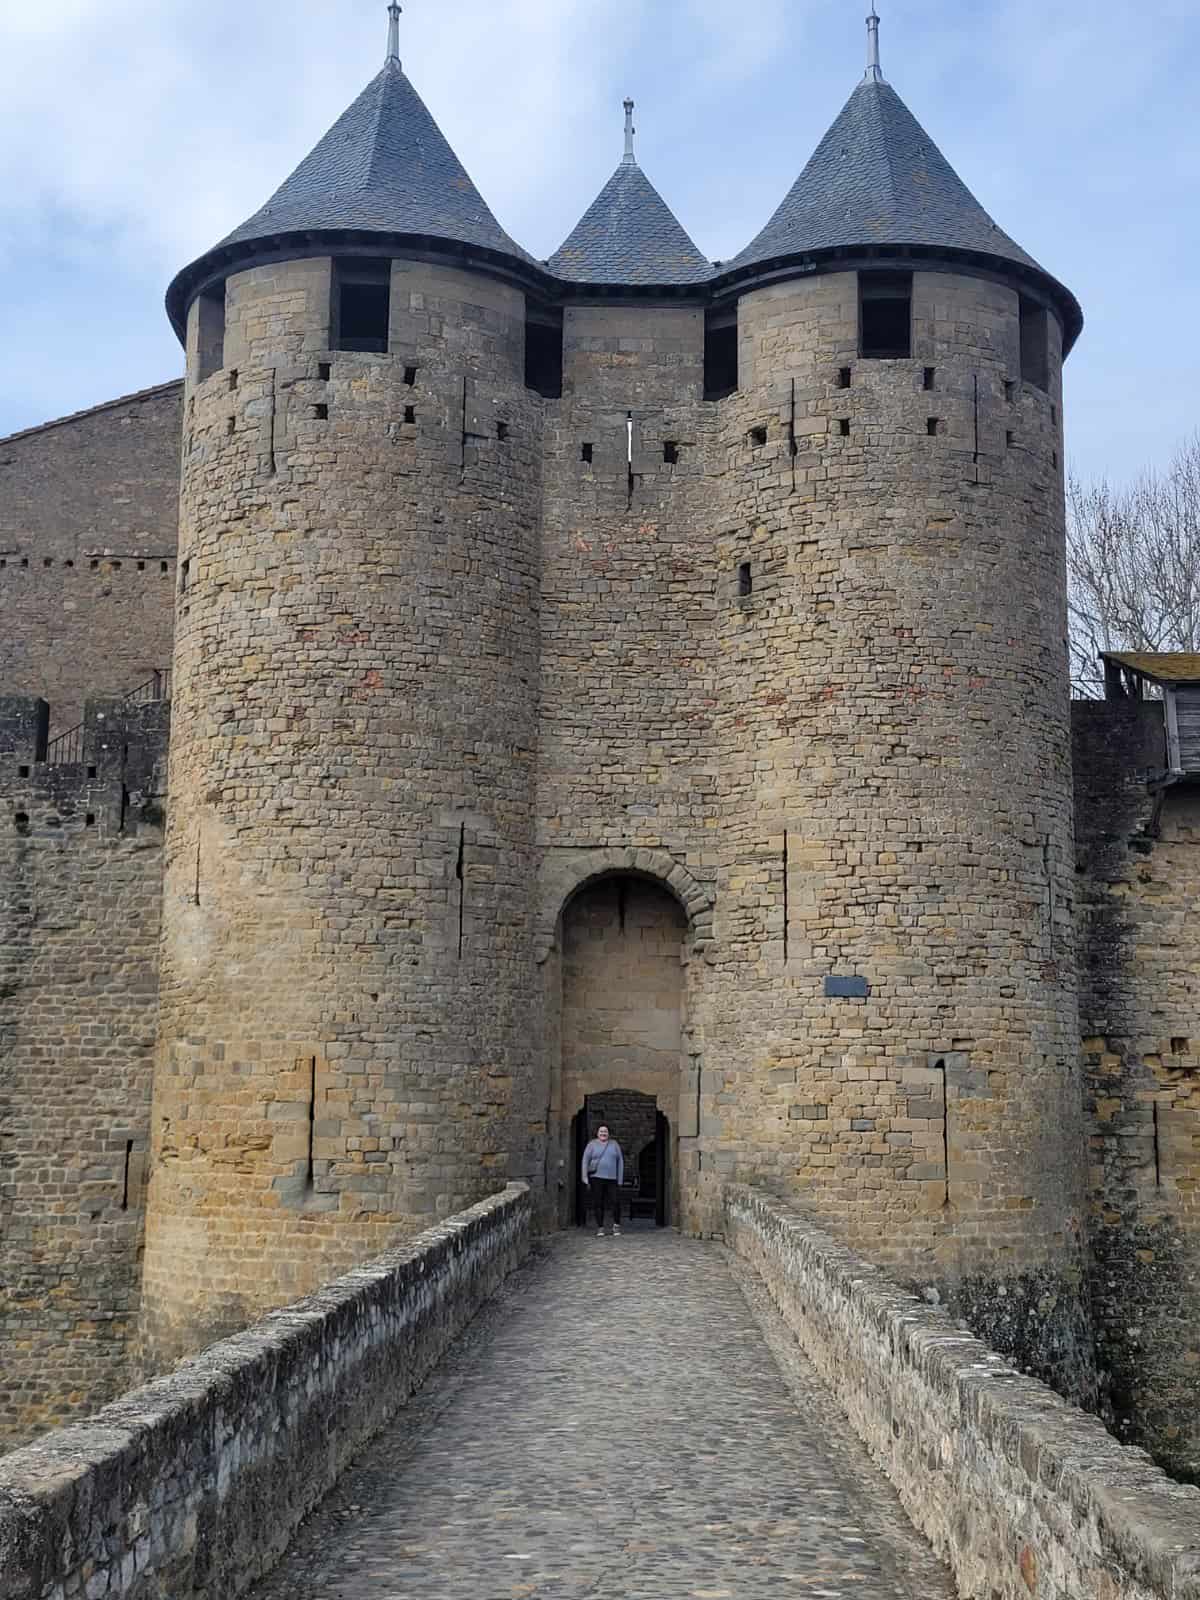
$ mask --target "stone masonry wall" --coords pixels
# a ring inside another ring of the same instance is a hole
[[[1141,1451],[1121,1447],[1098,1422],[1015,1368],[945,1315],[904,1290],[784,1203],[753,1189],[730,1185],[724,1195],[728,1243],[757,1269],[804,1352],[845,1410],[851,1425],[890,1479],[908,1515],[950,1567],[965,1600],[1200,1600],[1200,1490],[1170,1481]]]
[[[98,694],[115,695],[134,689],[171,662],[174,572],[177,539],[182,383],[175,382],[0,440],[0,686],[6,694],[39,696],[51,702],[52,735],[80,722],[85,698]]]
[[[92,701],[79,764],[47,765],[42,759],[47,714],[45,702],[0,698],[0,1449],[21,1442],[54,1423],[89,1414],[128,1385],[136,1323],[155,1020],[167,707]]]
[[[1176,1477],[1200,1483],[1200,947],[1195,930],[1200,894],[1200,792],[1191,784],[1156,789],[1146,780],[1162,775],[1162,703],[1125,700],[1074,705],[1083,1058],[1090,1149],[1092,1288],[1103,1404],[1118,1436],[1144,1446]]]
[[[914,275],[912,360],[859,359],[857,275],[838,272],[750,293],[739,305],[740,392],[723,403],[712,516],[720,608],[713,663],[720,690],[712,733],[721,802],[712,979],[703,1002],[705,1065],[721,1087],[700,1101],[704,1166],[797,1196],[878,1261],[949,1300],[982,1336],[1076,1396],[1094,1385],[1084,1277],[1082,1128],[1077,1063],[1058,332],[1055,324],[1049,394],[1020,383],[1018,294],[984,279],[921,271]]]
[[[371,356],[329,349],[329,261],[252,268],[229,282],[224,368],[200,383],[191,371],[186,412],[160,1034],[143,1305],[144,1353],[152,1371],[491,1190],[513,1170],[543,1169],[545,1098],[523,1099],[537,1027],[531,929],[541,400],[524,389],[522,295],[478,275],[398,261],[392,272],[393,353]]]
[[[0,1600],[162,1600],[226,1600],[243,1593],[277,1562],[299,1525],[365,1444],[407,1402],[458,1334],[529,1252],[530,1206],[526,1189],[514,1186],[431,1229],[179,1367],[174,1373],[109,1405],[92,1423],[67,1427],[0,1461]]]

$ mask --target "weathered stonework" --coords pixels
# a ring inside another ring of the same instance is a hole
[[[157,941],[162,874],[161,845],[167,742],[167,707],[91,701],[78,763],[50,766],[43,758],[48,709],[44,702],[0,698],[0,1207],[0,1447],[32,1437],[55,1422],[88,1414],[129,1385],[137,1317],[157,991]]]
[[[177,534],[182,383],[175,382],[0,440],[0,689],[4,694],[40,696],[51,703],[52,736],[79,723],[87,697],[131,691],[171,664],[174,572]]]
[[[1119,1436],[1147,1447],[1175,1476],[1200,1483],[1200,954],[1195,925],[1200,889],[1200,792],[1191,784],[1161,784],[1162,702],[1115,701],[1078,704],[1074,709],[1080,895],[1081,1013],[1090,1159],[1092,1222],[1092,1288],[1104,1405]]]

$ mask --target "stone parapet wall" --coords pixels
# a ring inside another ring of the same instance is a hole
[[[90,701],[71,763],[44,760],[50,709],[44,701],[0,696],[0,1451],[66,1419],[88,1415],[129,1385],[137,1315],[156,1012],[162,857],[161,848],[169,705]]]
[[[296,1529],[364,1443],[405,1403],[460,1332],[529,1251],[531,1209],[527,1188],[516,1184],[192,1359],[172,1373],[108,1406],[93,1422],[63,1429],[0,1462],[0,1600],[76,1600],[103,1594],[107,1600],[214,1600],[243,1593],[277,1561]]]
[[[893,1483],[910,1518],[950,1565],[964,1600],[1155,1600],[1196,1600],[1200,1595],[1200,1491],[1168,1480],[1141,1451],[1121,1446],[1092,1418],[1015,1369],[946,1315],[905,1291],[786,1204],[744,1186],[728,1185],[723,1194],[728,1243],[760,1273],[800,1346],[839,1400],[855,1430]]]

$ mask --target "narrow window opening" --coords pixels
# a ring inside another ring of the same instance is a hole
[[[588,464],[592,464],[594,459],[594,445],[590,442],[582,443],[581,452],[581,458],[584,463]]]
[[[99,566],[99,559],[92,559],[90,562],[90,570],[97,570]]]
[[[94,813],[87,813],[85,819],[85,827],[94,827],[96,822],[96,817]]]
[[[912,273],[865,272],[859,274],[860,308],[860,353],[865,359],[908,359],[912,352]]]
[[[14,817],[14,822],[17,832],[23,835],[28,835],[30,824],[29,814],[22,812],[17,812]]]
[[[318,363],[318,376],[320,381],[329,381],[331,377],[331,363],[326,362]]]
[[[1057,450],[1052,452],[1052,465],[1056,470],[1059,466],[1059,454]]]
[[[940,420],[936,417],[931,417],[927,419],[927,434],[932,437],[937,436],[940,430]]]
[[[850,419],[846,418],[842,418],[837,420],[837,429],[839,437],[849,437],[850,433]]]
[[[789,960],[789,928],[790,916],[789,893],[790,835],[786,830],[784,836],[782,864],[783,912],[783,958],[785,967]]]
[[[180,592],[186,592],[189,586],[190,572],[190,558],[184,560],[180,565]]]
[[[679,461],[679,444],[673,441],[665,441],[663,448],[663,455],[664,463],[670,465],[676,465]]]
[[[852,370],[849,366],[839,369],[837,387],[844,390],[851,388],[852,376]]]
[[[525,335],[525,386],[547,399],[560,399],[563,390],[564,342],[562,313],[546,309],[527,312]]]
[[[143,560],[139,560],[137,563],[137,569],[140,571],[145,571],[146,567],[146,562]]]
[[[456,875],[459,885],[458,926],[458,959],[463,959],[465,936],[465,823],[461,824],[456,867]]]
[[[51,568],[53,564],[53,558],[43,558],[43,568]]]
[[[335,262],[333,286],[332,348],[351,352],[387,354],[389,341],[391,263]]]
[[[708,401],[720,400],[736,392],[739,385],[738,335],[736,313],[708,313],[706,318],[704,362],[704,398]]]
[[[503,421],[497,421],[497,440],[504,441],[508,440],[510,431],[508,422]]]
[[[227,418],[225,431],[227,436],[232,436],[235,431],[236,419],[232,416]]]
[[[410,388],[415,386],[418,372],[418,368],[413,365],[407,365],[404,370],[404,384]]]
[[[29,559],[25,557],[21,559],[20,564],[22,568],[28,568],[29,564]],[[114,563],[114,567],[120,564],[118,563]]]
[[[1012,380],[1005,380],[1004,384],[1005,400],[1010,404],[1014,402],[1016,397],[1016,383]]]
[[[133,1150],[133,1140],[127,1140],[125,1144],[122,1196],[120,1209],[124,1212],[129,1209],[131,1163]]]
[[[938,1059],[934,1065],[934,1071],[941,1073],[942,1087],[943,1117],[942,1117],[944,1181],[944,1189],[943,1208],[950,1207],[950,1190],[949,1169],[950,1153],[948,1119],[948,1078],[947,1065],[945,1059]]]
[[[1044,391],[1049,390],[1049,327],[1047,309],[1022,296],[1020,300],[1020,351],[1022,380]]]
[[[1051,406],[1051,420],[1056,427],[1058,423],[1058,410],[1056,405],[1052,403]]]
[[[4,558],[0,558],[0,570],[4,570],[7,566],[7,562]]]
[[[169,564],[165,559],[159,563],[161,574],[166,574],[169,569]]]
[[[315,420],[328,420],[329,412],[329,408],[327,403],[318,403],[313,405],[312,410],[312,415]]]
[[[226,312],[225,289],[223,284],[217,288],[203,292],[197,302],[197,381],[203,382],[223,367]]]
[[[231,392],[238,388],[239,374],[238,369],[231,368],[228,377],[228,387]]]
[[[923,383],[924,391],[931,391],[935,389],[936,383],[936,370],[933,366],[924,368]]]
[[[1006,430],[1006,444],[1009,449],[1015,447],[1016,441],[1016,433],[1012,430]]]
[[[1155,1169],[1155,1187],[1162,1187],[1162,1171],[1160,1133],[1160,1115],[1159,1102],[1155,1100],[1152,1107],[1153,1123],[1153,1134]]]
[[[313,1057],[310,1061],[310,1070],[306,1175],[306,1186],[310,1191],[314,1188],[315,1174],[314,1148],[315,1144],[316,1080],[317,1058]]]
[[[751,595],[753,591],[753,576],[751,562],[744,562],[738,565],[738,595],[743,598]]]
[[[404,423],[411,425],[416,423],[416,416],[415,407],[411,406],[406,406],[404,412]]]
[[[768,437],[768,431],[766,426],[758,426],[751,429],[749,435],[749,442],[753,448],[759,448],[766,445]]]

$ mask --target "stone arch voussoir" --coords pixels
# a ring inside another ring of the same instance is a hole
[[[592,882],[618,874],[637,876],[659,884],[674,896],[687,917],[690,943],[694,951],[702,954],[711,946],[713,935],[713,896],[711,887],[698,881],[681,862],[663,849],[639,847],[597,848],[589,850],[561,849],[547,851],[540,876],[537,925],[535,931],[535,953],[538,964],[544,963],[556,945],[562,912],[571,899]]]

